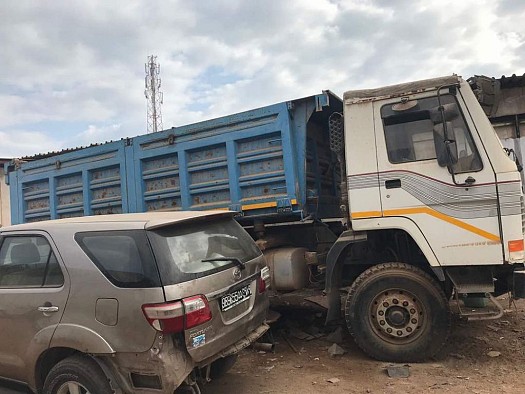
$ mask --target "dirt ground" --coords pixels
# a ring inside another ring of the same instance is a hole
[[[356,347],[348,336],[341,346],[348,352],[342,356],[330,357],[326,349],[332,344],[326,340],[326,336],[309,340],[297,338],[297,330],[311,331],[318,326],[319,320],[313,313],[301,312],[300,316],[292,316],[293,320],[282,318],[273,331],[277,343],[274,353],[264,353],[251,349],[245,350],[234,367],[226,376],[207,385],[202,391],[206,394],[221,394],[244,393],[256,394],[277,393],[281,394],[298,393],[449,393],[525,393],[525,380],[523,376],[525,361],[525,300],[515,302],[500,320],[467,323],[458,319],[454,320],[450,340],[439,356],[429,362],[409,365],[409,378],[389,378],[386,369],[391,364],[372,360]],[[284,333],[297,352],[296,353],[278,332]],[[508,307],[508,299],[501,302]]]
[[[490,393],[525,393],[525,380],[523,376],[525,361],[525,300],[519,300],[507,310],[505,316],[498,320],[468,323],[455,319],[450,340],[439,356],[425,363],[408,365],[410,377],[406,378],[390,378],[385,370],[390,364],[373,360],[360,351],[346,333],[342,347],[348,352],[342,356],[330,357],[327,350],[331,344],[323,333],[322,316],[300,310],[288,311],[272,329],[276,343],[275,352],[259,352],[253,349],[247,349],[241,353],[238,362],[227,375],[203,387],[203,394],[264,394],[277,393],[281,394],[302,393],[406,393],[410,394],[429,393],[479,394]],[[0,383],[0,394],[18,394],[26,391]],[[312,333],[319,338],[298,339],[305,332]],[[492,351],[500,354],[493,358],[487,354]],[[508,306],[508,300],[502,299],[502,304]],[[288,344],[284,337],[293,345]]]

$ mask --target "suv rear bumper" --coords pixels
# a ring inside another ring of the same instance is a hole
[[[157,339],[149,352],[140,353],[117,353],[109,357],[97,357],[97,360],[111,379],[116,381],[121,388],[121,393],[152,393],[150,392],[173,394],[174,390],[181,385],[194,368],[201,368],[220,358],[235,354],[247,347],[268,331],[269,327],[267,323],[262,323],[244,337],[215,355],[197,363],[191,358],[186,349],[182,349],[178,339],[170,336],[157,335]],[[156,387],[138,387],[132,383],[143,382],[153,382],[161,385]]]
[[[220,358],[226,357],[237,353],[248,346],[253,343],[259,338],[267,332],[270,328],[268,324],[264,323],[258,327],[247,335],[232,345],[226,348],[222,351],[214,356],[200,362],[195,366],[201,367],[205,366],[216,360]]]

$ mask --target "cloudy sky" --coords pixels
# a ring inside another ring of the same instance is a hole
[[[1,72],[0,78],[0,157],[17,157],[138,135],[146,132],[146,100],[144,96],[144,65],[148,55],[155,54],[160,64],[164,102],[162,110],[164,128],[181,125],[318,93],[327,88],[341,96],[345,90],[364,88],[456,73],[466,77],[474,75],[500,76],[525,73],[525,0],[398,0],[273,0],[257,1],[245,0],[157,1],[127,0],[51,1],[1,0],[0,7]]]

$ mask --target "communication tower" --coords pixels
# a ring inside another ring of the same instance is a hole
[[[161,105],[163,102],[163,94],[160,90],[161,85],[160,72],[160,64],[157,63],[157,56],[152,55],[147,57],[147,62],[145,65],[145,71],[146,75],[145,80],[145,96],[147,100],[147,129],[148,133],[155,132],[162,130],[162,124]]]

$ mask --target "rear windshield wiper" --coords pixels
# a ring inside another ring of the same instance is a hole
[[[213,258],[203,259],[200,261],[205,262],[212,262],[225,261],[229,261],[233,262],[237,265],[238,265],[241,270],[245,269],[246,267],[245,263],[238,259],[239,258],[231,257],[216,257],[218,258]]]

